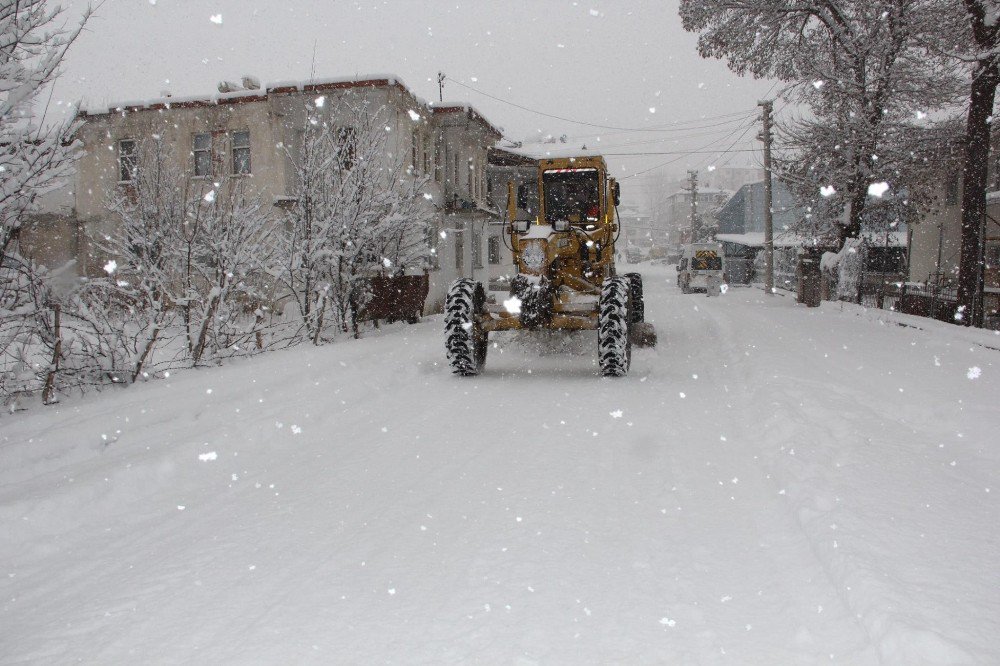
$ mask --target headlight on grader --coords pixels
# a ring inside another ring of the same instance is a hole
[[[522,246],[521,253],[521,259],[528,271],[537,274],[541,273],[546,261],[546,242],[541,239],[534,239],[526,241]]]
[[[565,232],[569,230],[570,226],[569,220],[565,219],[559,220],[554,220],[552,224],[554,231],[559,232]]]

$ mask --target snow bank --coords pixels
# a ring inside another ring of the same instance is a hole
[[[371,338],[313,349],[293,349],[0,418],[1,653],[9,662],[368,663],[1000,663],[997,500],[1000,367],[998,352],[963,339],[955,326],[903,327],[838,302],[808,309],[752,289],[732,289],[715,299],[679,294],[672,268],[645,267],[646,312],[663,341],[654,349],[633,350],[632,373],[621,381],[598,378],[592,333],[531,345],[497,335],[481,378],[453,378],[444,367],[440,320],[387,327]]]

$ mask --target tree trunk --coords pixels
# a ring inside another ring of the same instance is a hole
[[[957,321],[965,325],[982,326],[983,228],[986,211],[986,194],[993,108],[997,86],[1000,81],[1000,73],[995,52],[998,45],[998,27],[992,17],[991,4],[980,0],[963,0],[968,15],[975,49],[983,55],[974,68],[970,91],[963,172],[961,242],[959,273]]]
[[[132,375],[131,382],[135,383],[142,372],[145,362],[155,346],[160,330],[158,323],[153,330],[151,337],[148,340],[134,368]]]
[[[62,352],[60,322],[60,318],[61,308],[59,304],[53,304],[54,319],[53,332],[54,337],[53,354],[49,370],[47,374],[45,384],[42,395],[43,404],[48,405],[58,402],[55,396],[55,380],[59,370],[59,364]]]
[[[208,308],[201,323],[198,338],[192,351],[192,365],[197,366],[207,346],[209,329],[212,324],[214,319],[223,295],[221,291],[217,294],[214,294],[211,298]]]
[[[982,326],[981,285],[983,266],[983,254],[981,230],[986,215],[986,196],[990,143],[990,131],[996,90],[1000,79],[1000,73],[994,61],[978,63],[974,71],[970,97],[963,172],[961,246],[958,285],[958,304],[961,315],[960,323],[965,325]]]

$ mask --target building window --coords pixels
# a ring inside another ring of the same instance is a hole
[[[123,139],[118,142],[119,176],[119,182],[129,182],[133,181],[137,178],[138,164],[138,154],[136,141],[131,139]]]
[[[419,163],[418,159],[419,141],[418,135],[415,132],[412,136],[411,155],[411,162],[412,172],[416,175]]]
[[[460,187],[459,176],[459,157],[457,153],[454,155],[453,180],[453,188],[456,193]]]
[[[472,231],[471,248],[472,264],[473,268],[483,268],[482,258],[481,237],[481,233],[474,220],[472,223]]]
[[[232,161],[232,173],[235,175],[245,175],[251,173],[250,136],[249,131],[240,131],[231,133]]]
[[[500,262],[500,257],[501,253],[500,248],[501,239],[497,236],[491,236],[488,240],[488,261],[490,265],[498,265]]]
[[[458,229],[454,230],[455,240],[455,266],[460,276],[464,275],[464,229]]]
[[[194,135],[193,142],[194,170],[195,177],[207,177],[212,175],[212,157],[211,153],[212,137],[210,133],[200,133]]]
[[[439,242],[440,236],[435,224],[429,224],[426,231],[426,240],[429,251],[428,264],[431,269],[437,269],[440,267],[439,256]]]
[[[985,268],[989,270],[1000,269],[1000,241],[987,241],[985,248]]]
[[[356,162],[357,144],[357,130],[352,126],[338,128],[337,134],[339,153],[339,160],[343,169],[350,170]]]
[[[959,176],[958,172],[953,172],[948,178],[946,183],[945,202],[946,205],[957,205],[959,198]]]
[[[442,147],[440,141],[436,141],[435,146],[434,175],[436,181],[440,183],[444,176],[444,166],[442,160]]]
[[[429,136],[425,136],[423,140],[423,171],[425,175],[430,175],[432,172],[432,166],[430,161],[432,156],[430,138]]]

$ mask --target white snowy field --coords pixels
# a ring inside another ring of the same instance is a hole
[[[630,376],[616,380],[596,377],[593,334],[577,335],[559,352],[498,336],[481,378],[456,378],[445,369],[441,318],[384,329],[363,340],[281,352],[0,417],[0,664],[119,664],[618,663],[849,664],[1000,663],[1000,408],[1000,335],[833,303],[811,310],[751,289],[732,289],[720,298],[680,294],[672,270],[646,267],[647,317],[658,327],[659,347],[635,352]]]

